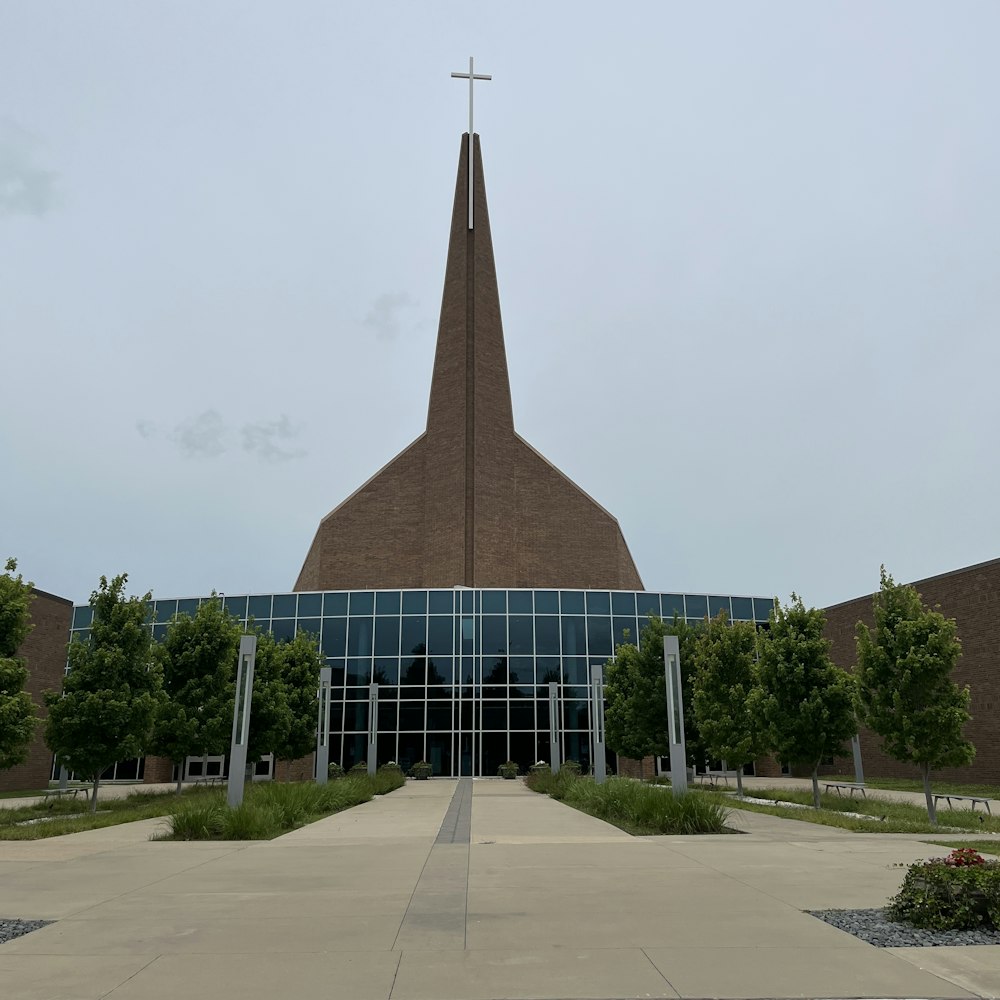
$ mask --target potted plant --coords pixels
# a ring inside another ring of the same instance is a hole
[[[530,773],[537,773],[550,771],[550,766],[546,761],[540,760],[529,767]]]
[[[571,773],[576,776],[580,775],[582,770],[579,762],[572,760],[566,760],[559,770]]]
[[[344,777],[344,771],[341,765],[336,762],[330,762],[328,766],[328,780],[335,780]]]
[[[515,779],[519,775],[520,771],[518,764],[509,760],[500,766],[497,773],[503,778],[509,780]]]
[[[362,760],[352,766],[349,773],[357,775],[358,774],[367,774],[368,770],[368,766],[366,761]]]
[[[418,780],[426,780],[432,775],[432,767],[427,761],[418,761],[410,769],[410,776]]]
[[[394,761],[389,761],[379,766],[378,770],[381,772],[389,772],[402,773],[402,769],[398,763]]]

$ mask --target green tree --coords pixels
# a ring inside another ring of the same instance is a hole
[[[125,597],[126,573],[111,579],[101,576],[99,589],[90,595],[93,619],[88,640],[74,639],[69,646],[69,669],[61,692],[46,692],[45,699],[49,712],[44,736],[48,745],[66,767],[92,781],[91,811],[96,811],[100,774],[117,761],[142,756],[148,745],[156,712],[162,696],[160,673],[152,654],[150,629],[145,623],[146,603],[152,596],[148,593],[142,597]]]
[[[617,753],[639,761],[641,776],[644,757],[666,754],[669,749],[667,728],[666,697],[663,652],[663,637],[666,631],[664,622],[658,616],[650,616],[649,622],[642,631],[639,646],[627,642],[617,645],[614,659],[608,661],[605,667],[605,727],[607,744]]]
[[[860,621],[857,626],[857,697],[860,720],[882,738],[882,749],[896,760],[917,764],[922,775],[929,820],[937,823],[931,785],[931,772],[939,767],[968,765],[976,752],[962,731],[969,718],[970,688],[961,688],[950,678],[962,651],[954,620],[923,606],[919,595],[911,586],[896,584],[883,565],[879,592],[874,596],[874,631]]]
[[[33,599],[32,584],[24,581],[20,573],[14,577],[17,567],[16,559],[8,558],[5,565],[5,573],[0,576],[0,771],[24,762],[37,725],[37,713],[31,697],[24,689],[28,674],[23,658],[16,655],[31,630],[30,617],[30,603]]]
[[[225,754],[229,751],[234,697],[234,681],[241,630],[240,623],[225,610],[221,600],[213,593],[212,598],[203,602],[193,616],[177,615],[172,619],[163,641],[154,649],[162,672],[164,698],[158,710],[150,748],[152,752],[168,758],[177,766],[177,792],[180,792],[185,759],[189,756]]]
[[[288,701],[286,686],[282,679],[283,658],[279,651],[279,645],[271,634],[258,629],[248,739],[247,760],[248,770],[266,754],[274,752],[287,741],[293,722],[293,714]],[[231,700],[229,707],[230,720],[234,705]]]
[[[278,644],[275,652],[279,665],[279,677],[285,689],[285,697],[290,714],[288,727],[282,739],[272,747],[276,757],[285,760],[293,760],[303,757],[316,748],[317,696],[320,670],[323,664],[315,637],[300,631],[292,640]]]
[[[736,768],[738,795],[743,796],[742,771],[744,765],[756,759],[767,747],[755,704],[757,627],[751,622],[729,622],[725,611],[717,616],[711,619],[696,645],[694,654],[693,707],[702,741],[711,756],[720,758]]]
[[[852,677],[832,663],[829,653],[829,642],[822,636],[825,617],[820,609],[805,607],[800,597],[793,593],[790,604],[784,608],[778,601],[771,616],[769,632],[760,636],[758,672],[759,687],[752,700],[764,723],[767,745],[782,761],[810,767],[815,808],[820,808],[818,768],[824,758],[846,753],[844,744],[856,731]]]

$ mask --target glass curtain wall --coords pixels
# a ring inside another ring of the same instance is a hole
[[[315,637],[333,675],[330,758],[348,768],[366,758],[369,727],[369,684],[378,683],[377,763],[395,760],[405,769],[420,760],[429,761],[436,776],[493,776],[504,761],[515,760],[523,769],[550,756],[549,682],[558,682],[562,757],[590,766],[588,667],[607,662],[619,642],[636,641],[651,614],[699,621],[724,609],[732,619],[766,621],[774,601],[767,598],[599,591],[453,589],[449,590],[371,591],[235,596],[221,598],[234,617],[271,632],[280,642],[304,630]],[[173,614],[193,614],[203,598],[150,601],[148,619],[155,638],[161,639]],[[86,635],[92,609],[85,606],[74,609],[74,634]]]

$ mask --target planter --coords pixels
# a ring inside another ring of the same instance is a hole
[[[426,762],[418,762],[411,767],[410,772],[410,776],[417,780],[427,780],[432,774],[432,766]]]
[[[514,761],[507,761],[499,767],[497,774],[507,780],[513,780],[519,775],[520,771],[519,767]]]

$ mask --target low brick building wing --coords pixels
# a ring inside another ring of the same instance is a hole
[[[65,670],[67,645],[73,609],[72,601],[35,589],[30,607],[32,630],[16,654],[25,660],[28,671],[27,690],[38,709],[39,718],[44,719],[47,714],[42,698],[44,691],[61,689]],[[28,750],[28,757],[25,763],[0,772],[0,791],[33,790],[48,787],[53,757],[44,742],[40,724]]]
[[[1000,569],[1000,558],[912,583],[925,605],[936,606],[945,615],[956,619],[958,636],[962,644],[962,654],[953,676],[956,683],[971,689],[970,721],[964,732],[976,747],[976,758],[968,768],[945,768],[933,774],[938,779],[952,781],[1000,783],[1000,728],[997,723],[1000,706]],[[832,644],[832,657],[839,666],[852,671],[857,659],[855,633],[858,620],[873,626],[873,593],[825,609],[827,620],[825,634]],[[878,736],[863,728],[860,735],[865,773],[871,777],[917,777],[916,766],[899,763],[880,751]]]
[[[474,135],[474,228],[468,227],[469,134],[462,140],[426,432],[322,520],[294,587],[296,591],[438,587],[561,587],[642,590],[642,582],[616,519],[515,433],[479,137]]]

